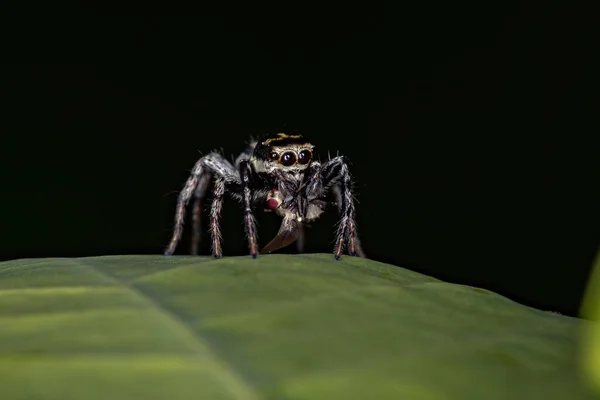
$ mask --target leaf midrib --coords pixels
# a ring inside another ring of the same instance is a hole
[[[164,307],[155,299],[98,267],[89,261],[82,259],[76,260],[68,260],[77,266],[90,268],[95,273],[109,280],[116,286],[128,291],[145,303],[160,316],[164,324],[173,334],[176,338],[186,344],[198,354],[208,355],[212,364],[216,367],[212,370],[221,381],[225,388],[233,394],[235,398],[242,399],[253,400],[260,399],[254,387],[251,386],[232,365],[218,355],[206,340],[205,340],[195,331],[186,325],[184,320]]]

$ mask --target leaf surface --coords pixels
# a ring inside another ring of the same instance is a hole
[[[207,257],[111,256],[70,259],[27,259],[0,263],[0,399],[461,399],[594,399],[580,380],[577,349],[579,330],[589,322],[527,307],[486,290],[443,282],[399,267],[347,256],[336,262],[331,255],[264,255],[255,260],[248,257],[227,257],[217,260]]]

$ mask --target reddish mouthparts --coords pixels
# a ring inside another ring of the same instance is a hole
[[[269,209],[273,210],[277,208],[281,203],[281,200],[277,197],[281,197],[277,188],[272,188],[270,193],[267,196],[266,204]]]

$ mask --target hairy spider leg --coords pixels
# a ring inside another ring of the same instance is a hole
[[[186,208],[193,195],[204,196],[204,191],[200,190],[196,191],[201,180],[203,180],[205,174],[221,178],[229,182],[240,184],[239,176],[231,163],[220,154],[213,152],[199,159],[196,163],[189,177],[179,195],[176,208],[175,219],[172,238],[168,246],[165,251],[165,255],[172,255],[174,252],[181,238],[186,214]]]
[[[355,256],[366,257],[362,249],[358,238],[356,225],[354,200],[352,192],[352,181],[350,172],[344,156],[338,156],[322,164],[315,163],[313,173],[310,174],[308,183],[306,187],[306,194],[309,199],[316,198],[322,196],[327,190],[332,189],[337,198],[339,195],[339,209],[341,218],[339,222],[337,231],[336,244],[334,248],[334,258],[339,259],[347,243],[349,255]]]
[[[211,181],[212,177],[211,173],[206,172],[201,175],[193,195],[194,201],[192,211],[192,222],[193,226],[192,230],[191,247],[191,255],[198,255],[198,251],[201,235],[201,225],[202,201],[205,196],[208,187]]]
[[[257,242],[256,225],[254,216],[252,210],[252,192],[251,188],[252,180],[252,170],[249,160],[244,159],[239,162],[239,173],[241,180],[241,186],[242,198],[245,209],[245,219],[246,233],[248,240],[250,253],[253,258],[256,258],[258,254]]]
[[[212,252],[215,258],[219,258],[222,257],[222,253],[221,242],[222,238],[220,230],[219,222],[222,209],[226,183],[222,177],[215,180],[213,192],[213,199],[210,214],[210,226],[212,241]]]

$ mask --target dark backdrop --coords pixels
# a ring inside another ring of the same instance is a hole
[[[584,11],[548,5],[542,10],[524,5],[482,6],[454,4],[450,6],[414,6],[402,9],[323,9],[271,16],[266,10],[238,10],[237,15],[190,17],[96,17],[94,10],[82,10],[74,17],[8,28],[3,40],[18,56],[6,51],[2,71],[2,117],[0,123],[2,158],[2,259],[131,253],[160,254],[169,238],[176,197],[199,153],[219,149],[232,158],[250,136],[279,131],[304,133],[317,147],[322,157],[338,151],[352,159],[358,199],[358,223],[365,250],[371,258],[417,270],[449,281],[486,287],[529,305],[575,315],[599,237],[598,187],[597,62],[591,26]],[[240,207],[228,200],[223,221],[225,255],[246,254]],[[335,215],[328,215],[309,230],[307,252],[331,252]],[[260,216],[260,237],[263,244],[277,231],[275,216]],[[182,255],[190,249],[187,235],[177,252]]]

